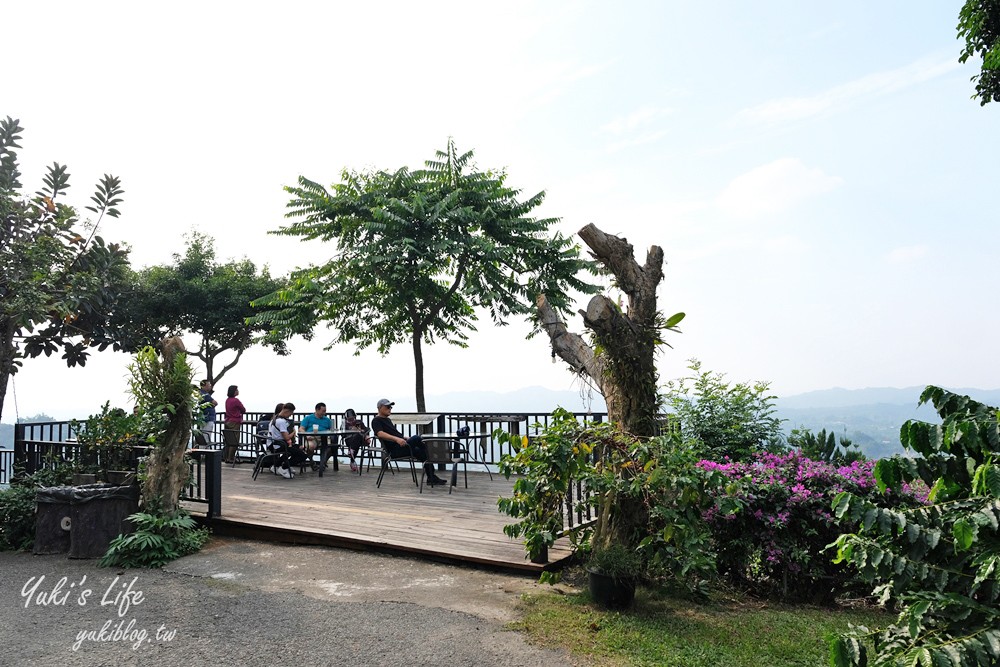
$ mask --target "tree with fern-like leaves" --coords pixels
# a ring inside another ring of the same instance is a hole
[[[472,163],[473,151],[460,153],[452,141],[421,169],[342,171],[341,180],[330,189],[300,176],[297,186],[285,188],[292,195],[287,216],[296,221],[274,233],[332,245],[328,262],[292,273],[290,286],[255,301],[254,306],[271,309],[254,318],[269,325],[272,336],[281,339],[297,334],[309,337],[320,323],[335,330],[334,343],[351,343],[358,352],[373,345],[384,355],[396,344],[409,344],[414,355],[416,409],[426,411],[423,346],[440,340],[465,348],[481,314],[486,313],[495,325],[506,325],[512,317],[534,315],[533,302],[537,294],[545,293],[553,307],[562,312],[571,304],[570,291],[591,292],[595,289],[579,276],[596,269],[570,240],[550,230],[556,218],[536,218],[531,214],[544,200],[544,191],[525,198],[509,185],[504,171],[480,170]]]
[[[119,178],[106,174],[100,179],[86,209],[97,218],[92,222],[81,220],[77,209],[61,202],[70,185],[67,167],[54,162],[44,177],[42,188],[31,196],[23,192],[17,154],[22,130],[18,120],[8,117],[0,121],[0,416],[4,405],[8,383],[27,358],[60,353],[69,367],[86,364],[90,348],[119,348],[122,332],[109,321],[128,275],[128,250],[118,244],[108,243],[96,233],[103,216],[118,217],[122,191]]]

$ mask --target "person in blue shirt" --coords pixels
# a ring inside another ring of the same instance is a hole
[[[200,404],[202,408],[205,421],[201,429],[203,435],[207,443],[211,443],[216,417],[216,407],[219,403],[212,397],[213,387],[212,381],[205,379],[200,383]]]
[[[300,424],[300,431],[304,433],[312,432],[316,426],[318,430],[332,430],[332,420],[327,414],[327,407],[325,403],[321,402],[316,404],[314,413],[310,414],[303,418]],[[318,438],[306,436],[305,441],[306,454],[311,458],[319,445]],[[335,452],[335,448],[330,448]]]

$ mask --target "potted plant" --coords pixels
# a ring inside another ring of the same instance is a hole
[[[612,544],[605,547],[595,547],[591,552],[586,568],[588,573],[590,595],[595,602],[605,607],[623,609],[630,607],[634,599],[636,580],[642,568],[641,560],[636,552],[620,544]]]
[[[77,434],[77,440],[90,460],[95,463],[102,480],[119,485],[127,484],[134,480],[134,473],[132,463],[132,449],[139,441],[140,418],[120,408],[110,408],[110,402],[106,402],[99,413],[91,416],[83,423],[75,421],[71,424]]]

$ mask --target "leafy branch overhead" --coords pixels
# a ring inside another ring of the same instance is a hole
[[[76,210],[61,200],[70,185],[67,167],[54,162],[44,175],[42,188],[32,196],[23,195],[17,156],[22,128],[17,120],[8,117],[0,121],[0,300],[0,414],[3,406],[9,377],[18,370],[25,358],[61,353],[68,366],[85,365],[91,347],[120,349],[120,330],[109,322],[126,282],[128,271],[128,250],[118,244],[107,242],[96,233],[104,216],[118,217],[123,191],[119,178],[105,174],[98,183],[87,210],[96,214],[96,221],[81,223]]]
[[[556,309],[568,309],[573,291],[589,293],[596,289],[579,276],[597,271],[592,263],[580,257],[577,245],[551,229],[557,220],[530,215],[544,200],[543,192],[521,199],[521,192],[508,186],[505,171],[478,170],[472,161],[473,151],[459,153],[452,141],[421,169],[342,171],[341,180],[329,189],[301,176],[297,186],[285,188],[292,195],[286,216],[295,222],[273,233],[333,244],[328,262],[293,273],[290,286],[255,301],[254,306],[273,309],[253,319],[270,327],[272,338],[283,339],[295,334],[308,335],[321,323],[336,331],[332,344],[349,343],[358,351],[374,346],[383,354],[396,344],[409,343],[415,356],[417,409],[424,410],[422,345],[444,341],[464,348],[483,311],[495,325],[505,326],[513,316],[533,316],[531,305],[536,293],[548,293]]]
[[[958,37],[966,41],[958,62],[966,63],[969,58],[976,56],[982,59],[981,70],[970,79],[976,84],[976,91],[972,99],[978,99],[982,107],[991,102],[1000,101],[1000,0],[967,0],[960,10],[958,27]]]

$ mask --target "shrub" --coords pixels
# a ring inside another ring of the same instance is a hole
[[[873,583],[882,603],[894,603],[900,610],[897,622],[878,631],[859,626],[842,636],[830,638],[831,664],[843,667],[872,665],[977,665],[993,667],[1000,664],[1000,464],[1000,432],[997,409],[930,385],[920,396],[921,403],[931,401],[943,421],[938,425],[908,420],[901,429],[901,443],[919,457],[883,459],[874,468],[879,487],[897,489],[910,480],[921,480],[931,488],[928,506],[901,510],[883,508],[862,497],[845,491],[835,499],[835,515],[853,521],[857,532],[843,534],[836,540],[837,560],[853,564],[865,580]]]
[[[848,465],[854,462],[867,460],[859,446],[846,437],[841,436],[838,444],[836,435],[832,431],[828,433],[825,428],[816,435],[807,429],[794,429],[788,439],[789,446],[799,449],[805,456],[811,459],[839,465]]]
[[[53,469],[45,469],[28,476],[14,479],[8,489],[0,490],[0,550],[31,550],[35,533],[36,489],[44,487],[55,486],[68,483],[72,473],[67,465],[60,465]]]
[[[79,444],[84,447],[90,458],[96,458],[100,472],[105,473],[111,470],[126,470],[132,467],[132,447],[140,443],[140,416],[127,413],[123,408],[110,408],[110,402],[104,402],[100,413],[89,416],[82,424],[76,420],[71,421],[71,427],[76,433]]]
[[[99,562],[100,566],[137,567],[158,568],[178,558],[196,552],[206,543],[210,536],[208,528],[199,528],[187,512],[182,509],[169,513],[159,513],[141,512],[130,515],[129,519],[135,527],[135,531],[126,535],[120,535],[112,541],[106,554]]]
[[[769,394],[769,383],[763,382],[729,384],[723,374],[701,371],[701,362],[691,359],[689,366],[692,376],[668,382],[666,400],[679,421],[685,438],[700,443],[703,457],[715,460],[727,458],[734,460],[745,460],[760,451],[781,451],[785,448],[780,419],[775,416],[774,396]]]
[[[834,497],[841,492],[848,492],[887,507],[918,505],[919,501],[910,489],[880,493],[872,473],[874,462],[855,462],[848,466],[839,466],[810,459],[796,451],[784,454],[759,454],[750,461],[741,463],[701,461],[698,467],[722,473],[730,482],[726,487],[716,487],[715,493],[732,497],[738,502],[740,510],[726,514],[710,508],[706,515],[713,530],[719,573],[731,583],[756,594],[792,600],[832,601],[835,596],[858,584],[855,574],[842,565],[834,564],[825,549],[846,527],[845,521],[835,517],[830,508]]]
[[[563,529],[563,515],[570,489],[577,483],[590,493],[576,493],[572,511],[597,517],[596,521],[569,532],[572,542],[586,553],[593,542],[603,548],[615,543],[635,553],[642,559],[637,575],[676,579],[692,590],[701,590],[716,567],[711,549],[711,535],[702,513],[711,507],[728,512],[733,501],[727,497],[714,498],[707,490],[724,482],[721,474],[696,467],[699,459],[693,446],[675,434],[643,439],[624,433],[607,424],[580,424],[570,412],[557,410],[548,429],[537,438],[512,441],[515,453],[503,459],[500,467],[505,476],[518,475],[512,497],[498,499],[499,508],[519,521],[504,527],[506,535],[523,538],[529,556],[552,544]],[[554,580],[557,575],[545,573],[542,580]],[[501,431],[496,433],[499,439],[507,437]]]

